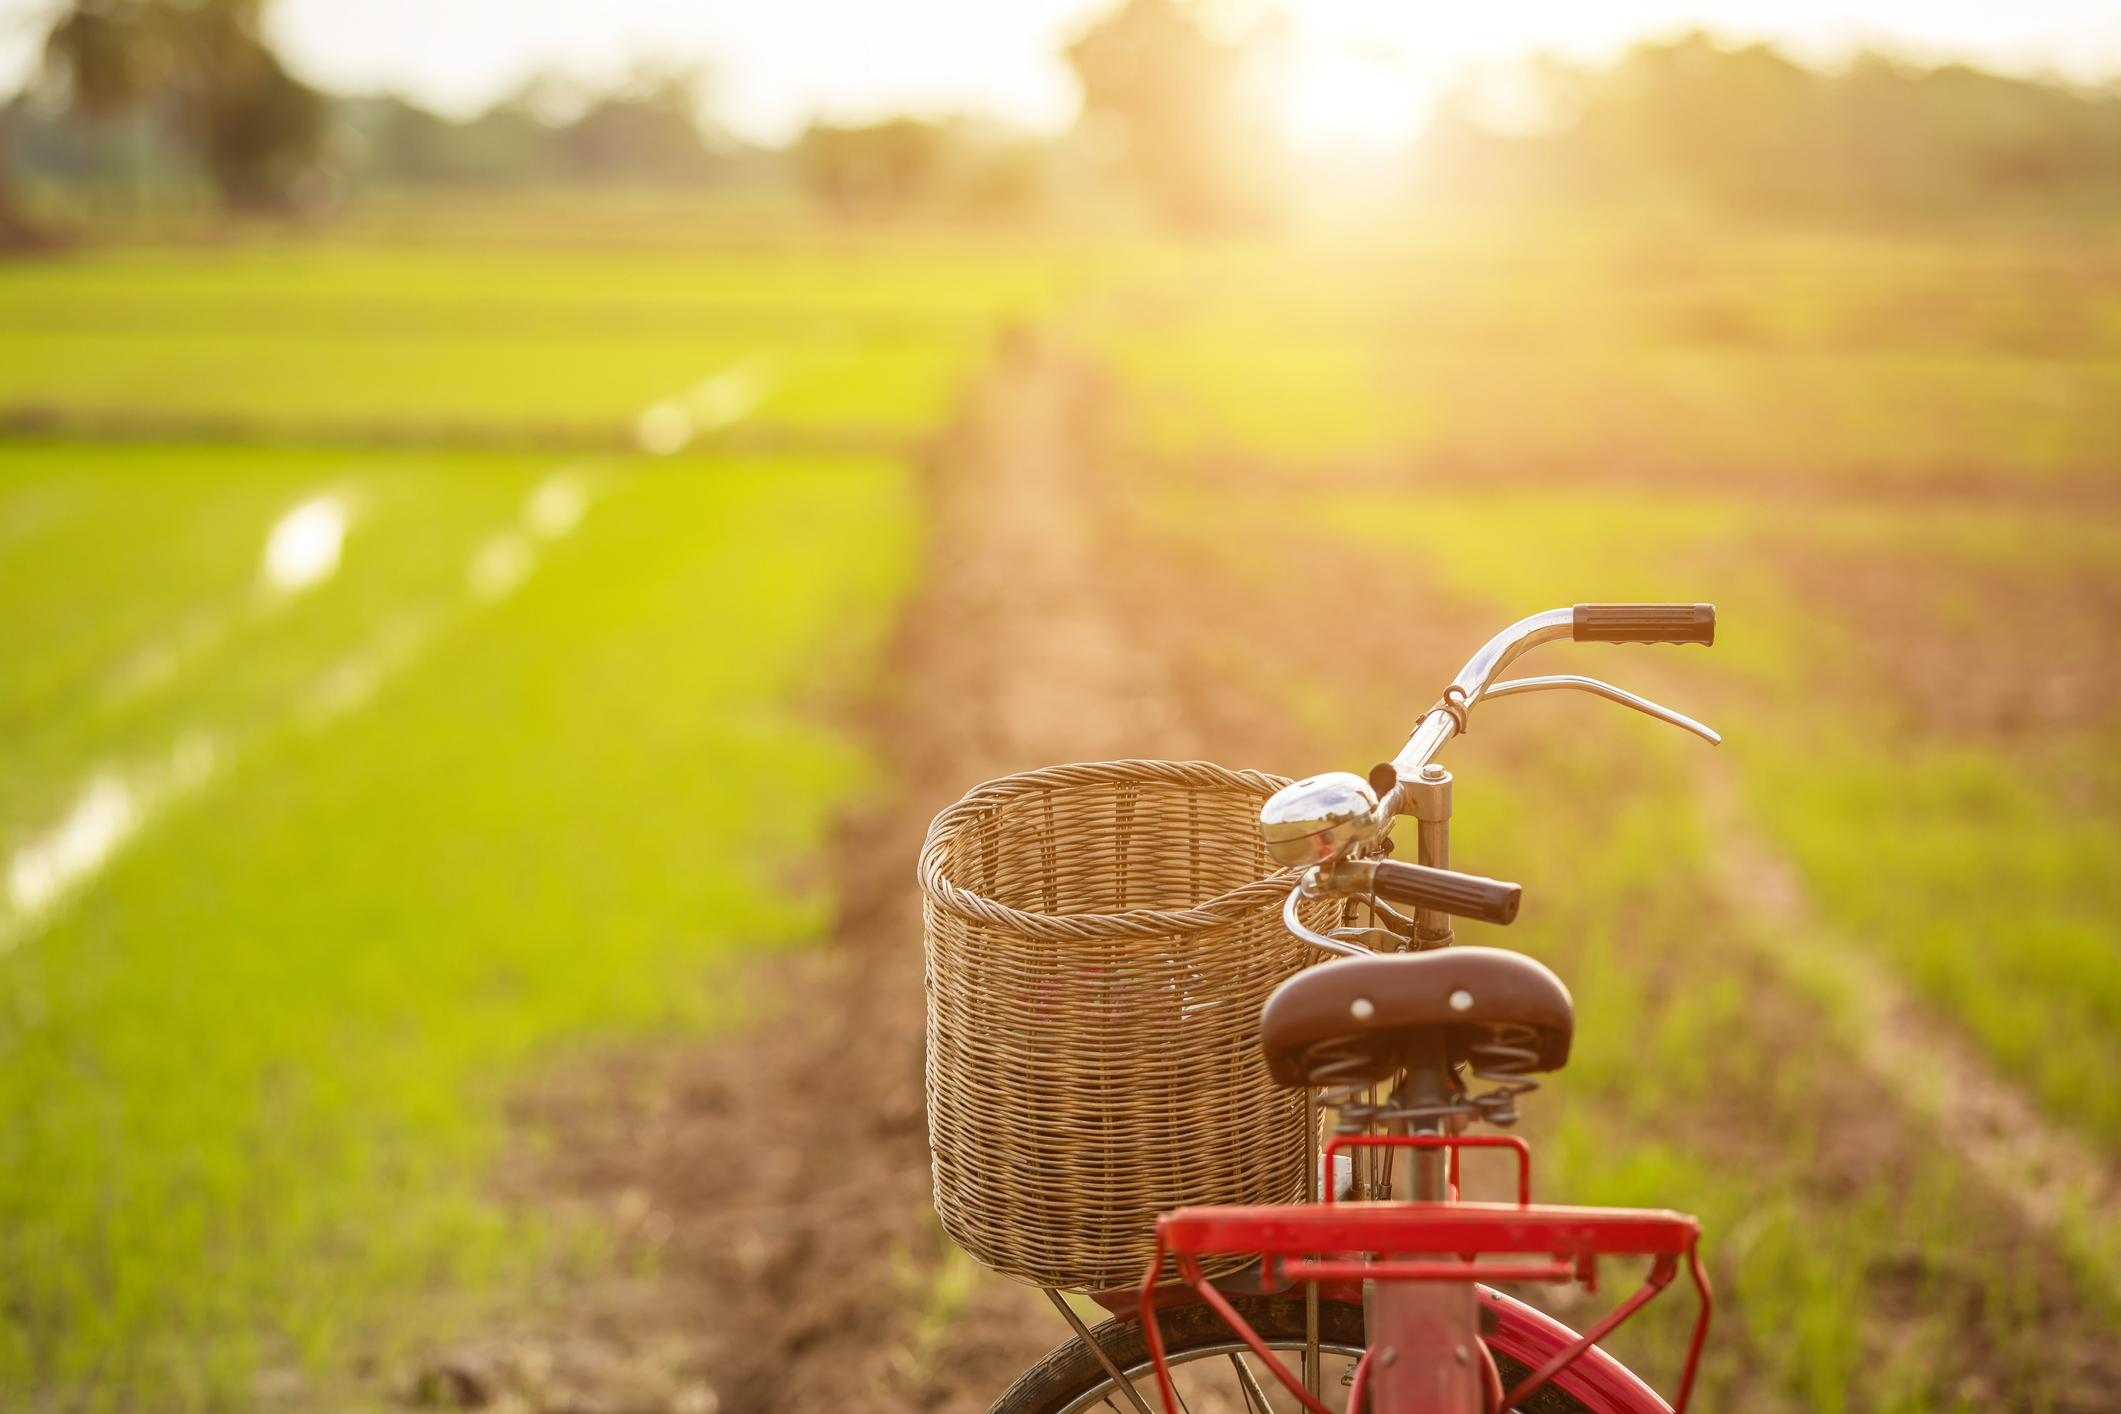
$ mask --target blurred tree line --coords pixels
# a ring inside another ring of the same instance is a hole
[[[1668,43],[1639,45],[1613,68],[1598,71],[1542,60],[1532,67],[1532,131],[1508,132],[1482,120],[1480,95],[1462,92],[1443,103],[1417,155],[1431,187],[1477,197],[1529,197],[1631,202],[1677,200],[1735,212],[1858,216],[2022,210],[2103,210],[2121,206],[2121,89],[2077,90],[2054,83],[2001,76],[1958,65],[1922,69],[1872,53],[1832,72],[1806,68],[1764,44],[1725,48],[1699,32]]]
[[[40,233],[21,215],[15,172],[20,166],[45,167],[65,138],[38,120],[63,112],[81,129],[123,132],[135,162],[179,149],[202,169],[230,207],[276,206],[286,202],[310,167],[325,123],[322,96],[289,75],[260,34],[261,0],[70,0],[57,11],[45,38],[41,104],[20,95],[5,108],[0,157],[0,240],[13,245],[35,244]]]
[[[1165,220],[1182,228],[1203,229],[1257,224],[1271,217],[1286,152],[1274,127],[1274,98],[1266,73],[1279,31],[1271,20],[1234,34],[1216,34],[1198,0],[1126,0],[1086,29],[1064,52],[1084,93],[1077,133],[1079,147],[1147,201]]]
[[[928,123],[905,118],[864,126],[812,125],[793,148],[797,176],[826,208],[844,216],[879,216],[920,209],[989,214],[1036,214],[1125,195],[1174,225],[1194,229],[1253,224],[1267,216],[1280,145],[1271,128],[1271,108],[1249,80],[1271,34],[1265,25],[1234,35],[1217,35],[1205,21],[1203,0],[1125,0],[1093,21],[1063,50],[1084,94],[1081,115],[1071,136],[1060,140],[1032,138],[964,118]]]
[[[290,75],[262,35],[263,0],[65,0],[53,15],[39,82],[0,110],[0,245],[30,241],[13,175],[150,190],[204,181],[232,209],[327,209],[349,185],[708,184],[732,179],[798,185],[836,216],[869,219],[914,212],[1033,215],[1123,198],[1184,229],[1230,228],[1271,220],[1291,162],[1272,126],[1275,23],[1234,32],[1215,24],[1206,0],[1119,0],[1080,31],[1063,52],[1082,89],[1081,117],[1069,135],[1043,139],[967,118],[813,125],[783,153],[744,148],[713,127],[706,76],[697,68],[647,66],[602,89],[546,79],[469,119],[449,119],[396,96],[333,98]],[[1447,98],[1417,150],[1427,187],[1471,197],[1693,202],[1736,211],[1827,214],[2105,208],[2121,205],[2121,93],[1992,75],[1961,66],[1921,69],[1869,54],[1834,72],[1805,68],[1764,44],[1725,49],[1700,34],[1638,47],[1608,70],[1535,62],[1529,108],[1503,123],[1477,90]]]
[[[493,184],[616,180],[684,184],[711,179],[724,153],[704,122],[705,77],[695,68],[644,67],[602,90],[543,79],[469,120],[452,120],[394,96],[341,98],[319,92],[288,73],[258,33],[263,0],[73,0],[49,31],[39,83],[5,107],[9,154],[16,168],[31,175],[157,191],[202,177],[224,205],[237,209],[286,210],[328,205],[350,182]]]
[[[145,121],[197,162],[227,203],[239,207],[271,206],[284,202],[311,164],[324,128],[325,102],[319,94],[288,74],[259,32],[263,0],[72,0],[58,12],[45,40],[46,108],[62,110],[90,129]],[[19,100],[9,111],[9,128],[22,127],[26,115]]]
[[[5,105],[2,157],[28,176],[146,197],[202,181],[231,209],[303,211],[327,208],[351,185],[527,186],[606,182],[699,186],[736,175],[799,184],[824,208],[844,218],[885,218],[913,212],[1028,216],[1122,189],[1176,224],[1198,228],[1258,219],[1270,206],[1271,167],[1280,147],[1267,128],[1268,109],[1245,92],[1248,66],[1260,50],[1257,35],[1216,38],[1202,20],[1202,0],[1127,0],[1086,27],[1065,52],[1085,91],[1082,121],[1070,136],[1028,136],[979,119],[898,119],[856,126],[816,121],[782,154],[746,150],[712,127],[705,76],[698,69],[646,67],[602,90],[546,78],[469,119],[445,117],[397,96],[330,97],[299,81],[274,56],[261,31],[264,0],[67,0],[52,20],[38,83]],[[15,185],[0,167],[0,244]]]
[[[900,118],[868,125],[811,124],[790,149],[794,176],[818,204],[839,217],[876,218],[926,211],[976,215],[1029,215],[1046,208],[1054,180],[1051,143],[988,123],[962,117],[933,121]]]
[[[705,76],[699,69],[644,66],[609,88],[586,88],[553,79],[535,81],[510,98],[467,120],[451,120],[393,95],[342,100],[335,112],[352,137],[352,163],[363,178],[390,183],[492,185],[617,181],[692,186],[714,179],[730,146],[704,123],[707,100]]]

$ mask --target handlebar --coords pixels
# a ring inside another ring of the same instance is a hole
[[[1383,860],[1342,862],[1334,869],[1334,886],[1350,891],[1371,894],[1385,901],[1500,925],[1510,925],[1517,915],[1523,890],[1518,884],[1412,863]]]
[[[1452,915],[1508,925],[1516,916],[1522,892],[1518,885],[1430,866],[1381,860],[1396,815],[1413,814],[1421,823],[1421,856],[1439,865],[1448,860],[1449,776],[1439,768],[1426,778],[1421,772],[1448,741],[1466,730],[1471,710],[1486,699],[1564,688],[1588,691],[1720,743],[1715,731],[1683,715],[1594,679],[1569,675],[1496,681],[1504,669],[1527,650],[1565,637],[1579,642],[1714,643],[1715,607],[1705,604],[1655,605],[1580,604],[1529,616],[1492,638],[1460,671],[1393,761],[1374,767],[1368,780],[1342,772],[1327,772],[1285,786],[1266,802],[1260,813],[1262,840],[1271,857],[1285,865],[1308,866],[1282,907],[1284,924],[1294,936],[1326,952],[1360,957],[1370,950],[1354,940],[1373,933],[1386,935],[1395,946],[1436,946],[1449,941]],[[1321,894],[1368,896],[1382,927],[1341,927],[1322,934],[1305,925],[1298,905]],[[1389,908],[1394,902],[1420,910],[1411,920]]]
[[[1399,754],[1389,763],[1396,781],[1384,791],[1384,817],[1407,812],[1408,784],[1453,737],[1466,731],[1470,711],[1485,699],[1539,690],[1571,688],[1590,691],[1720,743],[1717,733],[1690,718],[1593,679],[1563,676],[1496,682],[1502,671],[1529,649],[1565,638],[1580,642],[1663,643],[1713,645],[1716,611],[1711,604],[1579,604],[1531,615],[1496,635],[1462,668],[1435,707],[1426,713]]]
[[[1696,643],[1706,647],[1713,646],[1715,630],[1715,606],[1708,604],[1577,604],[1572,611],[1572,640],[1590,642]]]

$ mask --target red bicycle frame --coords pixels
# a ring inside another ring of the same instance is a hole
[[[1502,1414],[1595,1351],[1594,1380],[1570,1380],[1570,1386],[1596,1386],[1610,1408],[1638,1409],[1646,1388],[1594,1347],[1673,1281],[1684,1258],[1701,1301],[1673,1411],[1685,1414],[1712,1311],[1712,1294],[1698,1255],[1699,1223],[1672,1211],[1534,1205],[1530,1203],[1529,1149],[1512,1136],[1383,1135],[1338,1137],[1326,1146],[1327,1163],[1340,1148],[1373,1147],[1450,1150],[1450,1201],[1182,1208],[1158,1219],[1156,1251],[1142,1284],[1140,1308],[1166,1414],[1180,1414],[1155,1314],[1155,1291],[1169,1256],[1186,1284],[1213,1309],[1311,1414],[1332,1414],[1294,1377],[1200,1270],[1199,1257],[1211,1254],[1259,1254],[1265,1282],[1456,1281],[1585,1281],[1595,1289],[1597,1259],[1602,1256],[1648,1256],[1653,1266],[1642,1287],[1587,1332],[1576,1336],[1499,1293],[1481,1292],[1490,1311],[1511,1308],[1515,1338],[1493,1343],[1533,1372],[1505,1394],[1491,1386],[1491,1409]],[[1519,1201],[1515,1204],[1457,1202],[1458,1150],[1476,1147],[1513,1147],[1519,1156]],[[1350,1410],[1366,1381],[1359,1366]],[[1452,1254],[1446,1258],[1393,1256],[1400,1253]]]

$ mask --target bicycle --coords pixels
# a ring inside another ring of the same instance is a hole
[[[1462,668],[1395,757],[1362,777],[1338,771],[1279,786],[1257,811],[1258,842],[1280,871],[1157,921],[1239,917],[1271,892],[1284,937],[1330,958],[1279,980],[1258,1015],[1255,1061],[1279,1088],[1302,1093],[1302,1200],[1179,1206],[1156,1217],[1152,1256],[1138,1285],[1090,1292],[1113,1316],[1092,1331],[1041,1274],[1032,1276],[1076,1333],[1001,1396],[990,1414],[1152,1414],[1145,1380],[1168,1414],[1218,1407],[1273,1414],[1272,1385],[1312,1414],[1335,1414],[1323,1398],[1326,1361],[1341,1361],[1346,1409],[1388,1414],[1497,1414],[1512,1408],[1618,1414],[1685,1411],[1713,1309],[1695,1219],[1671,1211],[1559,1208],[1531,1203],[1529,1147],[1517,1136],[1466,1133],[1469,1124],[1514,1125],[1518,1099],[1566,1062],[1574,1030],[1573,1001],[1559,977],[1523,953],[1456,944],[1453,917],[1507,926],[1518,914],[1520,886],[1450,869],[1453,776],[1434,760],[1485,701],[1544,690],[1587,690],[1718,743],[1702,723],[1595,679],[1569,675],[1497,680],[1524,651],[1555,640],[1714,644],[1712,605],[1580,605],[1529,616],[1494,637]],[[1701,1302],[1672,1406],[1596,1344],[1673,1281],[1684,1264]],[[1644,1286],[1581,1335],[1491,1284],[1581,1281],[1595,1289],[1600,1257],[1650,1257]],[[1164,1001],[1160,1025],[1179,1034],[1210,1009],[1179,972],[1157,980],[1134,958],[1114,955],[1074,969],[1097,978],[1099,1005],[1113,1012],[1112,996]],[[1047,861],[1041,917],[991,904],[972,916],[1067,938],[1065,896],[1050,862],[1070,837],[1048,794],[1036,857]],[[1467,1148],[1507,1150],[1519,1163],[1515,1204],[1460,1200],[1460,1156]],[[1035,994],[1008,1045],[1041,1054],[1063,1030],[1064,989],[1017,980]],[[937,1033],[937,909],[968,907],[941,878],[935,831],[921,863],[930,898],[931,1042]],[[944,1211],[944,1167],[963,1158],[939,1113],[931,1044],[931,1124],[938,1160],[938,1211]],[[1152,784],[1220,768],[1169,763],[1111,763]],[[1005,797],[989,788],[937,819],[991,818]],[[1398,817],[1415,820],[1416,862],[1391,860]],[[1048,792],[1087,780],[1086,768],[1059,768],[1036,778]],[[1207,1372],[1227,1366],[1224,1397],[1208,1395]],[[1131,839],[1143,805],[1131,798],[1120,811]],[[1335,1133],[1320,1147],[1321,1115],[1331,1111]]]

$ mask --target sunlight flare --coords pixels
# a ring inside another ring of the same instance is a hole
[[[288,596],[307,590],[331,578],[340,566],[349,516],[345,500],[334,494],[311,497],[284,514],[273,526],[265,543],[261,575],[267,587]]]

